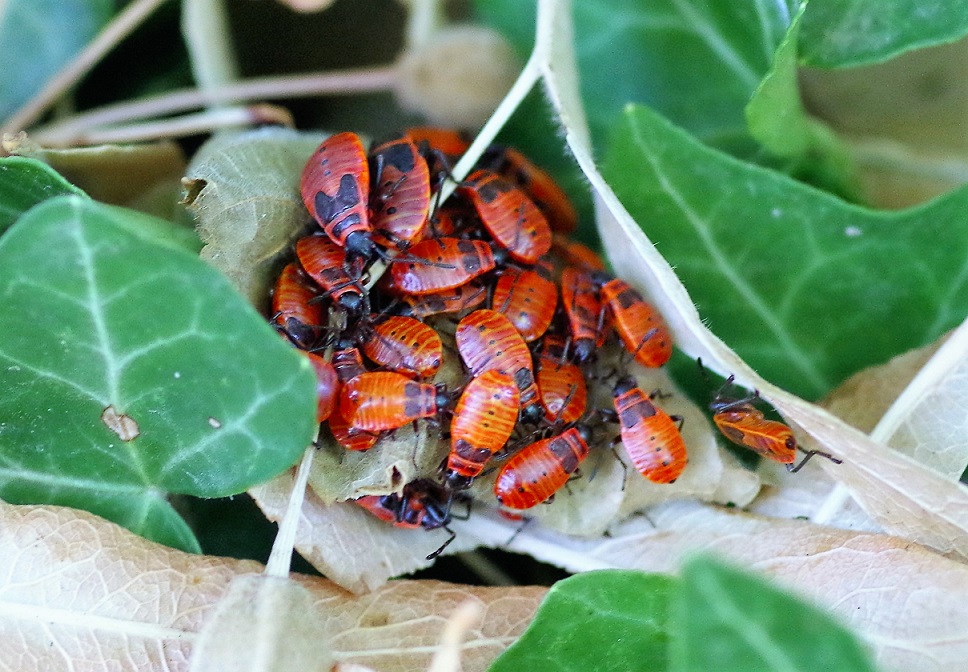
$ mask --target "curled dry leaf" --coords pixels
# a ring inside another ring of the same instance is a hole
[[[310,489],[303,504],[301,520],[296,532],[295,547],[315,568],[346,589],[359,594],[376,590],[392,577],[413,572],[433,564],[425,558],[447,540],[448,534],[443,530],[425,533],[421,530],[399,529],[379,520],[360,507],[350,503],[326,504]],[[285,511],[293,485],[293,473],[287,473],[248,491],[268,519],[278,523]]]
[[[274,271],[278,271],[281,259],[295,240],[309,229],[311,220],[302,202],[298,189],[299,175],[309,156],[326,136],[318,134],[299,134],[284,129],[268,128],[255,131],[219,135],[203,145],[188,167],[184,183],[189,195],[188,209],[194,215],[198,232],[205,244],[200,255],[222,271],[255,307],[266,309]]]
[[[108,145],[69,149],[43,149],[30,143],[23,144],[17,153],[44,161],[71,182],[81,188],[93,199],[110,204],[140,208],[158,190],[170,191],[184,174],[186,164],[184,153],[175,141],[162,142],[122,145]],[[151,210],[151,213],[167,218],[172,217],[170,199],[166,211]]]
[[[881,365],[862,370],[846,380],[818,404],[861,431],[870,433],[902,392],[937,351],[943,340],[900,355]]]
[[[18,672],[77,669],[77,661],[85,661],[87,670],[147,670],[186,671],[204,628],[215,634],[231,625],[263,638],[263,627],[279,628],[275,620],[305,619],[308,613],[323,614],[317,623],[306,623],[298,632],[310,629],[338,661],[371,666],[382,671],[425,669],[438,648],[444,625],[459,604],[472,599],[484,612],[483,622],[468,632],[462,656],[464,670],[484,670],[493,658],[524,631],[546,589],[540,588],[469,588],[428,581],[400,581],[358,599],[325,579],[292,575],[292,582],[275,579],[293,587],[265,589],[268,579],[256,576],[263,568],[256,562],[187,554],[150,542],[89,513],[58,507],[0,505],[0,557],[6,558],[0,582],[0,661],[18,661]],[[233,612],[251,608],[238,602],[240,593],[275,599],[272,609],[249,611],[261,624],[244,623]],[[320,641],[307,641],[292,630],[285,638],[293,656],[319,651]],[[291,604],[277,598],[287,595],[298,598]],[[208,647],[206,657],[217,653]],[[220,669],[242,669],[224,665]]]

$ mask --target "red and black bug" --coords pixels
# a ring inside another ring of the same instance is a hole
[[[463,285],[494,268],[496,264],[495,256],[488,244],[481,241],[443,237],[423,241],[410,248],[409,253],[413,259],[394,261],[391,266],[390,275],[396,291],[416,295],[434,294]]]
[[[405,134],[420,148],[425,147],[429,150],[443,154],[447,159],[455,162],[469,148],[471,140],[465,133],[451,129],[423,126],[407,128]]]
[[[307,163],[301,174],[300,190],[304,204],[332,241],[344,248],[351,262],[357,258],[370,259],[375,253],[368,210],[369,170],[367,155],[359,136],[354,133],[345,132],[332,135],[319,146]]]
[[[433,127],[412,127],[407,129],[406,134],[418,148],[428,165],[431,177],[433,191],[439,191],[445,177],[449,175],[452,168],[469,147],[471,140],[465,133],[456,130]]]
[[[340,381],[344,383],[366,371],[361,354],[358,348],[353,345],[352,341],[345,339],[337,344],[331,358],[331,363],[336,371]]]
[[[580,425],[568,429],[559,435],[543,439],[526,446],[512,456],[502,467],[494,483],[494,493],[500,505],[515,510],[525,510],[550,499],[569,479],[577,470],[589,451],[590,429]]]
[[[464,389],[456,405],[450,427],[451,439],[451,449],[446,461],[445,484],[452,489],[462,489],[468,487],[473,479],[479,475],[492,455],[505,446],[513,430],[519,413],[520,399],[518,388],[510,376],[491,369],[471,380]]]
[[[654,483],[672,483],[680,476],[688,461],[686,446],[680,433],[680,427],[673,418],[654,405],[631,377],[618,380],[613,392],[615,410],[620,427],[622,443],[635,468],[644,476]]]
[[[430,378],[437,372],[443,360],[443,345],[440,337],[434,329],[412,317],[400,316],[390,316],[372,326],[362,346],[364,354],[371,360],[382,367],[411,377]]]
[[[472,232],[481,230],[482,226],[475,209],[463,200],[451,199],[432,212],[428,220],[428,236],[436,237],[447,236],[456,236],[465,232]]]
[[[553,319],[558,297],[557,286],[550,278],[550,267],[540,261],[533,270],[506,269],[501,275],[496,283],[492,299],[492,307],[509,318],[527,343],[541,337],[547,330]]]
[[[273,320],[297,347],[307,350],[315,346],[320,337],[323,314],[321,304],[316,300],[319,295],[311,280],[303,274],[297,264],[291,263],[284,267],[276,283],[272,298]]]
[[[453,493],[430,479],[422,478],[405,484],[401,494],[393,493],[381,496],[366,496],[353,500],[358,505],[367,510],[376,517],[397,527],[410,529],[423,528],[427,530],[442,529],[449,533],[450,537],[435,551],[427,556],[428,560],[437,557],[457,536],[448,526],[451,521],[451,506]]]
[[[328,426],[335,440],[347,450],[358,451],[364,451],[373,447],[378,439],[377,434],[362,431],[352,428],[349,423],[340,415],[337,397],[337,405],[329,419]],[[331,362],[341,385],[366,372],[360,351],[346,340],[338,344],[333,353]]]
[[[441,388],[417,382],[401,374],[393,372],[368,372],[355,377],[343,385],[339,398],[338,415],[348,423],[349,427],[362,432],[376,433],[400,428],[418,419],[434,417],[449,405],[450,400]]]
[[[370,221],[373,232],[373,240],[380,245],[405,250],[424,237],[431,196],[430,179],[427,163],[414,144],[408,137],[404,136],[374,146],[370,152],[370,162],[373,184],[370,193]]]
[[[591,271],[605,271],[605,263],[598,254],[582,243],[571,240],[560,234],[554,234],[552,249],[565,264],[576,267],[582,270]]]
[[[526,422],[536,422],[545,414],[540,403],[538,389],[534,377],[532,356],[524,340],[511,322],[501,313],[491,310],[480,309],[469,314],[460,321],[455,333],[457,348],[465,364],[473,376],[477,377],[486,371],[495,370],[511,377],[520,390],[521,419]]]
[[[599,298],[597,287],[590,272],[569,266],[563,269],[561,279],[562,304],[568,320],[575,360],[582,363],[591,359],[596,349],[601,347],[605,340],[605,329],[603,328],[604,308]]]
[[[752,404],[759,399],[758,393],[742,398],[729,398],[724,395],[727,388],[733,385],[734,378],[731,374],[709,407],[714,413],[713,420],[720,432],[733,443],[750,449],[760,455],[785,465],[791,473],[797,473],[815,454],[824,457],[839,465],[843,461],[825,452],[814,450],[806,450],[799,446],[790,427],[782,422],[766,419],[763,413]],[[805,454],[804,458],[798,464],[794,465],[798,449]]]
[[[360,452],[368,450],[374,446],[379,438],[378,433],[362,431],[350,425],[348,421],[341,416],[338,406],[329,418],[327,425],[336,442],[346,450]]]
[[[331,298],[335,302],[347,309],[356,312],[361,310],[365,304],[366,293],[360,278],[362,271],[362,258],[352,262],[353,268],[350,267],[345,250],[334,243],[324,234],[304,236],[296,244],[296,254],[303,269]]]
[[[557,232],[568,233],[574,231],[577,226],[578,217],[574,207],[565,193],[550,175],[533,163],[519,151],[510,147],[492,145],[484,154],[479,164],[487,167],[500,173],[524,189],[537,206],[544,212],[552,229]]]
[[[457,313],[476,307],[485,301],[487,297],[487,292],[483,286],[470,281],[470,283],[439,293],[416,296],[406,294],[399,298],[405,305],[397,311],[400,314],[422,319],[438,314]]]
[[[336,371],[332,364],[313,352],[305,352],[314,370],[317,381],[317,422],[323,422],[329,418],[336,407],[341,384]]]
[[[537,381],[541,402],[545,412],[545,420],[567,426],[575,422],[584,414],[587,404],[587,388],[585,378],[579,367],[565,359],[565,340],[558,335],[546,335],[543,341],[540,355],[537,362]]]
[[[458,191],[473,203],[484,226],[500,247],[507,250],[513,260],[526,264],[532,264],[549,251],[552,243],[551,230],[544,215],[522,190],[496,173],[486,170],[477,170],[458,186]]]
[[[668,361],[672,353],[672,338],[664,319],[652,305],[646,302],[636,290],[622,280],[598,274],[595,280],[601,284],[600,294],[602,302],[608,307],[613,326],[623,342],[627,351],[633,354],[636,361],[647,367],[660,367]]]

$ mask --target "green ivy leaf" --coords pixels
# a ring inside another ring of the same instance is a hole
[[[12,113],[39,91],[45,81],[57,72],[91,40],[111,17],[114,9],[114,0],[8,0],[0,5],[0,43],[3,47],[3,75],[0,79],[0,120]]]
[[[745,110],[750,133],[772,154],[795,162],[784,171],[803,180],[854,200],[859,200],[859,182],[848,151],[827,125],[808,116],[801,100],[799,89],[797,53],[798,37],[806,4],[803,4],[793,19],[785,37],[777,47],[772,66],[754,93]]]
[[[197,551],[195,538],[164,498],[169,493],[214,497],[238,493],[277,474],[295,462],[315,429],[315,379],[309,367],[231,287],[225,278],[192,254],[199,244],[188,231],[149,216],[71,196],[59,196],[30,209],[0,240],[0,389],[0,498],[17,503],[53,503],[83,508],[116,521],[151,539]]]
[[[55,196],[63,194],[75,194],[83,197],[84,192],[70,183],[45,163],[32,159],[13,156],[0,158],[0,233],[4,232],[23,214],[35,205]]]
[[[642,670],[655,672],[666,669],[667,651],[670,634],[668,619],[669,604],[677,585],[677,579],[634,571],[607,570],[587,572],[558,582],[549,591],[528,630],[491,665],[490,672],[527,670],[531,672],[558,672],[595,670],[600,672]]]
[[[749,139],[743,109],[757,85],[770,68],[775,49],[783,38],[797,4],[794,0],[751,0],[725,3],[718,0],[585,0],[573,3],[577,57],[588,120],[596,145],[602,145],[622,108],[629,102],[647,103],[707,143],[723,147],[729,146],[742,155],[754,152]],[[523,55],[530,52],[535,13],[535,3],[516,0],[478,0],[476,7],[485,21],[506,35]]]
[[[820,67],[845,67],[882,62],[907,51],[954,41],[968,33],[968,4],[942,0],[810,0],[802,25],[800,53],[805,64]]]
[[[756,369],[777,384],[809,398],[817,398],[856,371],[932,341],[968,315],[968,276],[964,272],[968,230],[963,216],[968,208],[968,189],[955,191],[922,207],[898,212],[878,212],[851,205],[766,169],[746,164],[706,147],[647,108],[630,106],[614,135],[603,172],[627,208],[674,267],[711,328]]]
[[[682,571],[681,588],[675,593],[673,612],[677,626],[670,647],[671,670],[678,672],[697,672],[711,670],[726,672],[784,671],[789,672],[873,672],[874,668],[867,655],[853,635],[825,612],[776,589],[763,580],[710,559],[700,557],[686,562]]]

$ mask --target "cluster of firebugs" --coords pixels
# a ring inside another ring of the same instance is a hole
[[[618,425],[622,445],[633,467],[654,483],[672,483],[688,464],[680,418],[667,415],[627,374],[610,373],[614,409],[588,409],[588,381],[604,379],[593,367],[597,351],[614,332],[633,360],[645,367],[661,367],[672,355],[672,339],[662,316],[629,284],[609,274],[594,251],[566,237],[578,224],[575,209],[553,179],[514,148],[493,145],[445,203],[436,198],[452,166],[470,145],[464,134],[444,129],[414,128],[366,150],[358,134],[335,133],[317,148],[302,171],[300,186],[303,202],[321,229],[295,243],[295,260],[283,268],[272,294],[273,323],[312,361],[318,380],[318,419],[345,450],[369,451],[382,436],[421,419],[438,419],[450,440],[450,451],[436,478],[417,478],[392,495],[363,497],[354,501],[380,518],[401,527],[449,528],[451,505],[485,470],[497,469],[493,495],[510,518],[551,499],[577,471],[589,452],[592,418]],[[751,398],[726,398],[721,391],[711,405],[718,428],[732,441],[793,467],[798,444],[788,426],[765,418]],[[441,335],[425,320],[443,315],[457,322],[454,340],[467,377],[461,389],[449,390],[432,382],[445,357]],[[334,334],[326,322],[331,309],[345,312],[352,326]],[[388,268],[372,289],[367,288],[370,266],[379,261]],[[511,441],[516,430],[531,440]]]

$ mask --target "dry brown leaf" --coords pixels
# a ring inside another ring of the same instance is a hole
[[[964,410],[968,404],[968,320],[940,341],[940,347],[891,406],[871,433],[872,438],[885,443],[952,480],[958,480],[968,465],[968,413]]]
[[[82,189],[94,199],[111,204],[136,207],[150,201],[156,191],[161,190],[168,192],[177,185],[186,168],[185,156],[178,143],[171,141],[123,145],[112,145],[58,150],[44,149],[29,142],[22,145],[17,153],[46,162],[69,181]],[[170,219],[175,211],[174,200],[169,200],[165,209],[159,212],[156,205],[149,212]]]
[[[319,134],[298,134],[287,129],[269,128],[255,131],[221,134],[205,143],[192,159],[184,181],[189,196],[187,206],[195,218],[198,232],[205,244],[201,256],[223,272],[257,309],[265,310],[274,273],[280,266],[280,260],[294,241],[309,228],[311,219],[302,202],[298,189],[300,171],[316,147],[326,136]]]
[[[433,564],[425,558],[449,537],[444,530],[429,532],[397,528],[377,519],[361,508],[350,503],[326,504],[309,489],[303,505],[301,519],[296,531],[295,547],[315,568],[335,582],[354,593],[366,593],[377,589],[392,577],[407,574]],[[293,484],[293,476],[291,472],[250,490],[251,495],[269,520],[279,521],[285,511]]]
[[[0,575],[0,661],[17,661],[17,672],[71,670],[107,671],[188,670],[192,650],[236,577],[259,574],[263,567],[255,562],[188,554],[150,542],[89,513],[58,507],[0,505],[0,557],[4,558],[4,570]],[[425,669],[438,648],[443,627],[458,605],[470,599],[483,609],[483,623],[471,631],[461,649],[464,670],[484,670],[493,658],[520,635],[531,619],[545,588],[477,588],[422,581],[400,581],[357,599],[326,579],[291,575],[310,597],[309,606],[296,604],[292,607],[323,614],[319,634],[339,661],[373,666],[382,671]],[[286,639],[290,646],[315,650],[317,644],[294,636]]]

